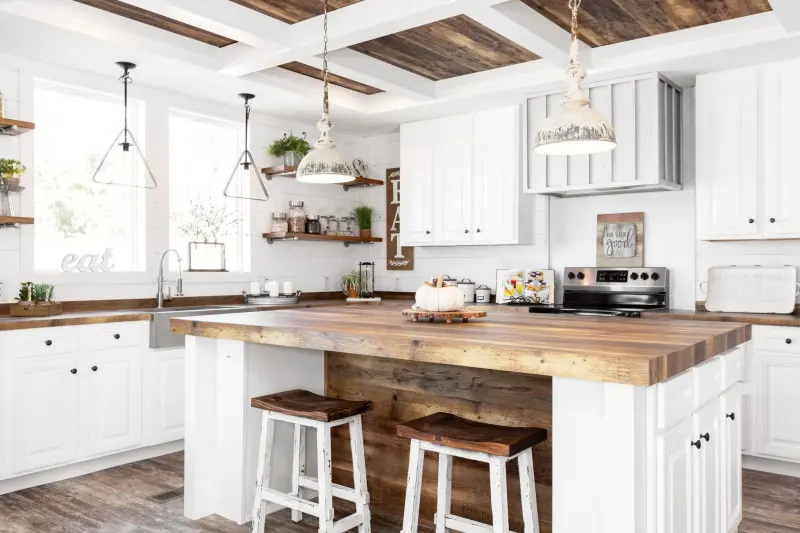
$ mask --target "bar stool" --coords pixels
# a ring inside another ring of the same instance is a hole
[[[402,533],[417,533],[423,468],[425,451],[437,452],[439,456],[437,511],[435,517],[436,533],[443,533],[448,529],[471,533],[481,531],[504,533],[509,531],[506,470],[506,462],[518,458],[524,527],[524,533],[540,533],[533,468],[532,447],[546,440],[547,430],[540,428],[521,428],[501,426],[472,421],[447,413],[440,412],[396,426],[398,436],[411,438],[411,446]],[[451,514],[452,456],[488,463],[490,468],[491,500],[493,522],[491,526]]]
[[[357,526],[359,533],[370,533],[370,515],[366,476],[361,418],[361,414],[370,410],[372,406],[371,401],[351,401],[321,396],[304,390],[292,390],[251,399],[251,406],[263,410],[258,462],[257,482],[253,512],[253,533],[264,533],[267,502],[272,502],[292,509],[292,520],[299,523],[305,513],[319,517],[319,533],[344,532]],[[294,425],[292,483],[292,493],[286,494],[269,488],[275,421],[287,422]],[[332,483],[331,452],[331,427],[348,424],[353,458],[354,489]],[[316,428],[317,437],[318,475],[316,479],[305,475],[305,440],[307,427]],[[333,496],[354,502],[356,506],[356,512],[334,523]],[[302,499],[301,495],[304,488],[318,490],[318,502]]]

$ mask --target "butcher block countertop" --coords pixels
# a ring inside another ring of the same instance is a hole
[[[796,313],[792,314],[767,314],[711,312],[700,310],[666,310],[662,311],[643,312],[643,316],[649,319],[667,319],[690,320],[706,321],[737,322],[747,323],[755,325],[800,327],[800,314]]]
[[[487,309],[489,317],[451,324],[422,322],[414,323],[400,314],[408,302],[386,302],[367,306],[343,306],[196,317],[172,318],[172,331],[182,334],[281,346],[304,348],[477,368],[647,386],[663,381],[751,339],[751,325],[743,323],[648,319],[630,319],[534,314]]]

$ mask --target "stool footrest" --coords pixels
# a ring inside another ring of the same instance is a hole
[[[317,516],[319,515],[319,504],[288,494],[277,491],[273,489],[266,488],[262,490],[262,499],[281,505],[288,508]]]
[[[475,521],[462,517],[454,515],[446,515],[444,527],[451,530],[466,533],[485,533],[493,531],[493,526]],[[506,533],[511,533],[510,531]]]
[[[334,483],[332,486],[332,496],[341,499],[356,503],[356,495],[354,489]],[[299,486],[305,488],[318,491],[319,486],[318,479],[306,476],[300,476],[299,481]]]
[[[334,522],[333,533],[343,533],[362,524],[364,520],[363,514],[359,513],[355,513],[350,515],[343,518],[337,522]]]

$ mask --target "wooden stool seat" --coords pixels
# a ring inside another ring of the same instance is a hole
[[[322,396],[305,390],[296,389],[288,391],[252,398],[251,403],[252,407],[268,411],[324,422],[332,422],[361,414],[370,410],[372,406],[371,401],[351,401]]]
[[[511,457],[542,442],[547,440],[547,430],[534,427],[508,427],[468,420],[449,413],[439,412],[431,415],[404,423],[397,426],[397,436],[448,446],[452,448],[485,453],[496,456]]]

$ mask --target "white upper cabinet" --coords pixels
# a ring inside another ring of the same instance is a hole
[[[531,237],[533,225],[530,201],[521,202],[521,114],[520,105],[401,125],[401,165],[402,173],[401,230],[400,241],[403,245],[426,246],[519,244]]]
[[[702,240],[735,240],[800,238],[800,212],[795,208],[800,199],[800,182],[794,174],[800,160],[800,153],[797,149],[798,134],[794,125],[800,121],[800,102],[795,96],[800,88],[800,61],[790,61],[698,76],[696,93],[697,125],[697,147],[696,164],[698,235]]]
[[[634,77],[589,85],[588,90],[591,106],[611,121],[617,138],[617,148],[612,151],[590,155],[572,156],[547,156],[534,153],[535,137],[549,116],[560,112],[564,93],[535,95],[527,100],[527,182],[525,192],[558,197],[581,196],[627,192],[682,189],[681,127],[682,123],[682,91],[657,73]]]

